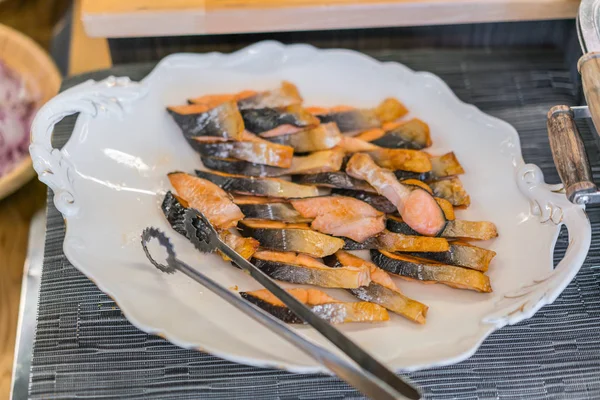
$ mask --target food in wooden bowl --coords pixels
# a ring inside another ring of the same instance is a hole
[[[31,123],[36,110],[58,92],[61,82],[61,76],[53,62],[46,52],[32,40],[21,33],[6,26],[0,25],[0,199],[12,193],[35,175],[28,151]]]

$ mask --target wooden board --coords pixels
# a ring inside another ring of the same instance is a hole
[[[68,75],[74,75],[101,69],[110,68],[112,64],[108,43],[106,39],[102,38],[90,38],[86,33],[83,26],[81,17],[82,7],[82,0],[75,0],[73,7],[73,16],[71,32],[71,38],[69,54]]]
[[[86,32],[92,37],[130,37],[167,36],[286,31],[294,31],[446,24],[575,18],[580,0],[366,0],[218,0],[83,0],[82,16]]]

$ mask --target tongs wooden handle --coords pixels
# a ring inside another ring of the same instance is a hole
[[[147,256],[153,264],[164,272],[180,271],[201,284],[255,320],[281,336],[321,363],[338,376],[368,396],[375,399],[421,399],[418,391],[395,374],[353,342],[333,326],[313,313],[310,309],[287,292],[259,269],[241,256],[234,250],[221,241],[214,229],[205,217],[196,210],[187,210],[185,225],[189,238],[199,250],[206,252],[218,249],[283,302],[289,309],[318,331],[332,343],[339,348],[354,362],[340,357],[327,349],[317,346],[300,335],[281,321],[241,298],[203,274],[177,258],[170,242],[165,235],[153,228],[147,228],[142,235],[142,244]],[[167,266],[157,263],[151,256],[147,247],[147,242],[154,237],[167,249]]]
[[[567,198],[572,202],[579,204],[587,204],[590,200],[590,196],[597,192],[597,188],[593,181],[590,166],[583,142],[574,120],[574,116],[570,107],[564,105],[560,105],[552,108],[549,112],[547,118],[547,125],[550,144],[554,161],[560,177],[565,187]]]

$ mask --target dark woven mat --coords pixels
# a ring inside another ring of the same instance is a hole
[[[65,398],[164,399],[305,399],[362,398],[359,393],[334,377],[315,375],[299,375],[238,365],[199,352],[180,349],[160,338],[140,332],[124,318],[117,305],[69,263],[62,253],[64,226],[61,216],[49,201],[46,246],[36,337],[31,372],[30,397],[36,399]],[[600,212],[592,209],[589,213],[595,233],[590,254],[581,271],[556,302],[544,308],[534,317],[520,324],[504,328],[490,336],[472,358],[459,364],[410,374],[411,378],[424,388],[427,399],[564,399],[600,399]],[[417,50],[413,51],[381,51],[374,54],[378,59],[400,61],[415,69],[432,71],[442,77],[461,99],[513,124],[520,133],[525,160],[540,165],[549,182],[558,182],[549,149],[545,128],[545,114],[553,104],[577,104],[576,89],[561,52],[550,50],[505,51],[475,50]],[[67,80],[66,87],[91,77],[97,79],[113,74],[141,78],[151,69],[147,64],[117,68]],[[55,145],[63,145],[70,135],[73,119],[61,123],[55,132]],[[589,130],[584,131],[592,160],[599,159]],[[557,253],[564,251],[567,241],[564,236],[557,245]],[[596,178],[600,178],[600,165],[595,168]]]

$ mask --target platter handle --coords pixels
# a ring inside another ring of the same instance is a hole
[[[76,191],[74,184],[74,176],[77,172],[66,153],[61,149],[53,148],[52,137],[55,125],[67,116],[79,113],[84,118],[101,118],[107,115],[121,117],[125,111],[125,104],[144,95],[146,91],[143,85],[132,81],[128,78],[109,77],[101,81],[90,80],[66,90],[56,96],[46,103],[37,113],[33,121],[31,131],[31,143],[29,149],[34,168],[40,180],[53,190],[55,207],[66,217],[76,215],[79,210]]]

